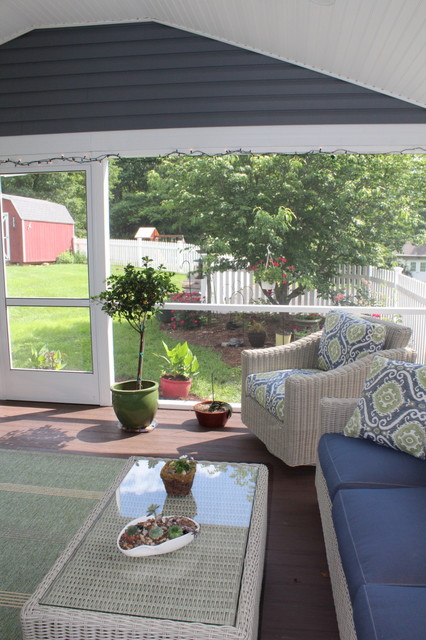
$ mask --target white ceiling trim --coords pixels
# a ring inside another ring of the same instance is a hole
[[[67,156],[86,154],[96,156],[107,154],[117,154],[130,157],[166,155],[176,150],[187,153],[199,151],[210,154],[218,154],[241,149],[246,152],[259,153],[298,153],[317,152],[340,153],[348,152],[361,153],[426,153],[426,124],[409,125],[327,125],[305,126],[257,126],[140,130],[4,137],[0,139],[0,162],[9,159],[26,161],[43,159],[63,154]],[[14,170],[14,164],[1,164],[0,173]]]

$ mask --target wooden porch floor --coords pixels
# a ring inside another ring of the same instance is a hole
[[[270,479],[269,494],[269,525],[259,631],[259,640],[339,640],[314,484],[314,471],[312,467],[290,468],[269,453],[261,442],[242,425],[239,414],[234,414],[223,430],[208,430],[200,428],[192,412],[161,410],[157,413],[158,427],[150,433],[134,435],[123,434],[119,429],[112,409],[108,407],[91,407],[76,405],[31,404],[20,402],[2,402],[0,406],[0,448],[125,457],[132,455],[173,457],[188,453],[199,459],[216,461],[257,462],[267,465]]]

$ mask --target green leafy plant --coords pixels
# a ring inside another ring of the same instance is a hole
[[[117,318],[120,322],[124,319],[139,335],[139,350],[136,381],[138,390],[142,388],[143,359],[144,354],[145,332],[147,321],[159,310],[159,306],[173,293],[177,292],[177,287],[172,281],[173,273],[165,270],[161,264],[157,269],[151,265],[152,261],[149,257],[143,257],[141,269],[128,264],[122,273],[112,275],[106,279],[107,289],[91,299],[102,303],[102,310],[112,318]]]
[[[170,462],[169,468],[173,469],[173,472],[177,474],[185,474],[191,471],[196,465],[196,461],[189,456],[181,456],[181,457]]]
[[[169,538],[172,539],[179,537],[183,535],[183,529],[181,526],[177,525],[173,525],[168,528],[167,533]]]
[[[154,519],[157,519],[157,511],[160,507],[160,505],[155,504],[151,504],[147,509],[147,516],[154,516]]]
[[[248,332],[259,333],[264,333],[265,331],[265,326],[263,322],[259,321],[253,320],[250,324],[248,328]]]
[[[163,360],[163,364],[162,375],[178,379],[189,379],[193,376],[199,374],[199,363],[197,357],[193,354],[186,341],[183,343],[179,343],[174,347],[170,349],[164,341],[162,342],[166,355],[156,354],[155,355]]]
[[[64,361],[66,354],[58,350],[51,350],[45,345],[38,350],[31,348],[30,366],[37,369],[54,370],[62,370],[66,365]]]
[[[134,525],[129,525],[125,531],[126,535],[130,537],[133,537],[140,534],[140,529],[138,526]]]

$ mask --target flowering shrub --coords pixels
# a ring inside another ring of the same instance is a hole
[[[379,296],[373,291],[371,282],[363,278],[360,285],[356,287],[353,293],[351,294],[342,290],[336,290],[331,294],[331,298],[334,304],[340,306],[385,306],[385,301],[383,296]]]
[[[261,285],[270,302],[277,304],[286,304],[281,299],[280,292],[288,290],[288,286],[294,284],[297,280],[297,275],[295,267],[287,264],[287,259],[284,257],[270,258],[264,263],[257,263],[251,267],[255,281]],[[265,285],[269,284],[274,285],[274,289],[267,289]]]
[[[253,272],[254,281],[259,284],[269,304],[280,305],[285,305],[289,304],[290,300],[302,294],[305,289],[301,276],[293,265],[289,265],[285,257],[268,257],[264,263],[258,262],[249,269]],[[290,320],[290,315],[288,312],[280,313],[280,332],[284,333]]]
[[[207,320],[207,316],[202,312],[191,310],[187,311],[179,310],[172,310],[172,315],[170,320],[172,329],[195,329],[205,324]],[[201,295],[197,292],[180,292],[175,294],[171,297],[171,301],[182,303],[201,303]]]

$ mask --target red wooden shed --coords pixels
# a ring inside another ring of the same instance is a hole
[[[2,201],[3,227],[6,233],[5,244],[6,258],[9,263],[21,264],[55,262],[58,255],[73,248],[74,222],[67,208],[63,205],[43,200],[27,197],[3,194]]]

